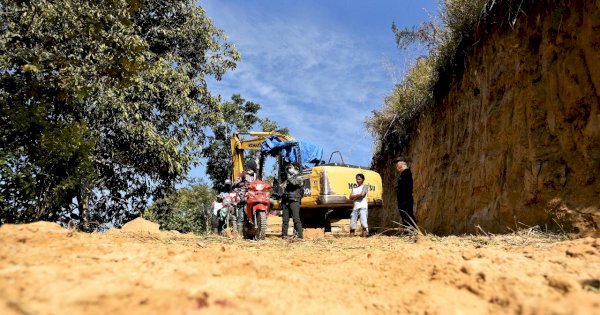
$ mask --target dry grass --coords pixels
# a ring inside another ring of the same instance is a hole
[[[416,28],[397,29],[393,24],[397,44],[401,48],[406,48],[417,41],[428,48],[428,55],[418,59],[401,83],[397,85],[389,96],[385,99],[383,108],[374,112],[366,121],[367,127],[377,140],[376,156],[395,155],[403,151],[421,114],[436,103],[435,96],[443,93],[448,87],[454,77],[460,74],[464,57],[481,38],[476,38],[477,28],[486,23],[493,23],[500,27],[513,27],[523,12],[523,0],[442,0],[438,19],[424,23]]]
[[[406,242],[419,242],[424,240],[444,244],[449,244],[461,246],[467,246],[476,245],[477,247],[486,246],[518,247],[529,246],[536,247],[572,239],[568,234],[543,231],[539,226],[527,227],[523,227],[508,234],[495,234],[487,232],[477,225],[477,235],[467,234],[456,236],[439,236],[429,233],[419,226],[415,228],[411,226],[402,226],[401,223],[394,222],[397,227],[383,230],[380,235],[384,235],[396,237]]]
[[[468,247],[495,247],[508,248],[530,246],[535,248],[571,239],[567,234],[557,234],[542,231],[538,226],[520,229],[508,234],[497,235],[483,231],[479,235],[439,236],[428,233],[421,228],[405,227],[396,222],[397,227],[387,229],[368,238],[350,237],[341,234],[302,240],[283,240],[278,237],[268,237],[263,241],[246,240],[234,234],[223,236],[215,234],[198,235],[192,234],[183,234],[171,231],[149,232],[131,232],[114,230],[109,233],[111,238],[126,240],[133,240],[141,243],[175,245],[180,245],[188,247],[211,248],[221,246],[223,251],[236,248],[277,251],[282,250],[341,250],[348,251],[348,255],[352,255],[354,251],[370,248],[376,248],[383,251],[394,251],[399,245],[416,243],[431,242],[445,246]],[[81,234],[89,237],[89,234],[83,233]]]

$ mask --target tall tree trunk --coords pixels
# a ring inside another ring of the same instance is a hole
[[[81,230],[86,232],[90,232],[89,219],[90,221],[89,208],[89,197],[87,193],[84,188],[80,188],[78,196],[78,204],[80,219],[81,217],[80,226]]]

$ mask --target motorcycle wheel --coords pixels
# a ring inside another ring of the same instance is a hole
[[[257,211],[256,216],[256,220],[257,230],[255,235],[255,239],[258,240],[264,240],[266,235],[267,225],[267,216],[266,211]]]

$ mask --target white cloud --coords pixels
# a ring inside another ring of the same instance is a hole
[[[271,16],[261,12],[239,7],[235,4],[218,1],[204,1],[203,5],[218,28],[222,28],[242,54],[242,60],[235,71],[225,75],[222,82],[211,83],[211,88],[225,98],[237,92],[247,99],[262,104],[260,115],[276,121],[282,126],[288,127],[295,138],[322,144],[327,159],[332,151],[339,150],[344,154],[344,160],[353,164],[369,165],[373,147],[373,139],[364,126],[364,121],[371,111],[382,106],[384,96],[391,90],[393,83],[387,70],[385,57],[370,45],[368,38],[356,38],[317,13],[285,16]]]

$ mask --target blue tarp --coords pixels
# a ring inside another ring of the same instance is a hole
[[[270,136],[265,139],[261,145],[261,152],[271,155],[277,155],[280,151],[286,162],[297,163],[296,145],[289,147],[293,144],[298,144],[300,148],[300,153],[303,164],[303,168],[311,168],[321,162],[323,153],[322,147],[316,144],[304,141],[296,140],[282,141],[276,136]]]

